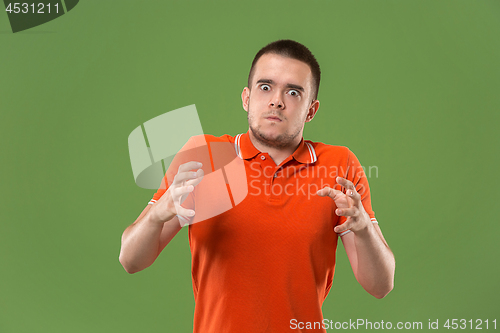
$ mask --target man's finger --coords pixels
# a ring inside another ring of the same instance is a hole
[[[350,229],[350,225],[349,221],[347,221],[341,225],[336,226],[334,229],[335,232],[339,234],[344,232]]]
[[[336,179],[337,183],[341,185],[342,186],[347,189],[356,190],[354,184],[350,181],[346,179],[339,176]]]
[[[355,185],[350,181],[346,179],[341,177],[337,177],[336,179],[337,183],[344,187],[346,190],[346,194],[348,198],[351,198],[354,203],[354,206],[351,202],[351,200],[347,199],[349,206],[349,207],[356,206],[360,203],[360,197],[358,193],[357,192]]]
[[[181,206],[181,205],[187,197],[189,193],[190,193],[194,190],[194,186],[192,185],[187,185],[189,186],[184,186],[176,188],[174,190],[172,194],[172,198],[174,203],[175,211],[176,209],[176,214],[181,216],[188,217],[194,216],[195,213],[194,210],[188,209]]]
[[[203,169],[200,169],[196,171],[197,175],[197,178],[191,179],[187,181],[186,180],[186,185],[191,185],[195,186],[199,184],[202,180],[204,176],[204,172]]]
[[[175,200],[181,197],[182,195],[187,194],[188,194],[194,190],[194,186],[192,185],[188,185],[179,187],[173,189],[173,193],[172,194],[173,200]]]
[[[202,163],[194,161],[190,161],[179,166],[178,170],[178,174],[179,173],[191,170],[199,169],[202,167]]]
[[[195,211],[190,209],[187,209],[181,206],[176,206],[176,214],[182,216],[187,217],[191,217],[195,215]]]
[[[322,196],[320,197],[328,196],[334,200],[338,199],[340,195],[344,195],[343,194],[341,191],[333,189],[327,186],[327,187],[322,188],[322,189],[317,191],[317,195]]]
[[[347,189],[346,192],[347,196],[351,198],[354,202],[354,205],[352,206],[359,206],[357,205],[361,204],[361,196],[357,191],[356,189]]]
[[[200,172],[199,170],[195,171],[189,171],[177,173],[174,178],[174,180],[172,184],[177,184],[175,185],[181,184],[185,181],[195,179],[203,175],[203,171]]]
[[[357,215],[358,211],[359,210],[355,207],[350,207],[348,208],[337,208],[335,212],[337,216],[353,216]]]

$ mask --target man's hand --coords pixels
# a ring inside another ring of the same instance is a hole
[[[152,218],[159,223],[163,223],[171,219],[176,215],[187,217],[193,217],[196,211],[182,207],[181,205],[187,197],[201,181],[204,175],[201,163],[193,161],[180,165],[177,173],[171,185],[161,198],[152,206],[150,213]]]
[[[155,261],[159,254],[177,233],[181,229],[180,220],[176,219],[170,223],[164,223],[173,219],[176,215],[188,217],[194,216],[194,211],[180,206],[187,197],[201,181],[203,177],[202,164],[198,162],[188,162],[180,166],[171,185],[156,203],[147,206],[133,224],[128,227],[124,232],[122,236],[122,244],[119,258],[120,262],[128,273],[134,273],[142,270],[149,266]]]
[[[347,230],[355,232],[363,230],[371,225],[371,221],[362,204],[361,199],[361,195],[357,192],[353,183],[345,178],[337,177],[336,179],[337,183],[346,189],[346,195],[341,191],[326,187],[318,191],[317,194],[323,197],[328,196],[334,200],[337,206],[335,213],[339,216],[346,216],[347,218],[346,222],[341,225],[335,227],[334,231],[337,233],[341,233]]]
[[[339,216],[343,216],[347,217],[346,222],[341,225],[337,225],[334,229],[335,232],[340,234],[347,230],[353,231],[341,237],[348,257],[355,276],[358,282],[362,285],[364,289],[377,298],[383,298],[393,289],[395,265],[394,257],[386,242],[377,224],[372,223],[361,202],[361,195],[357,192],[355,187],[351,181],[337,176],[337,183],[346,188],[346,195],[341,191],[326,187],[316,192],[320,197],[329,196],[335,201],[337,208],[335,213]]]

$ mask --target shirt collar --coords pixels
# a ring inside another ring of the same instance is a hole
[[[256,148],[255,148],[250,139],[249,136],[248,132],[247,132],[243,134],[238,134],[235,138],[235,146],[236,152],[239,157],[243,159],[250,159],[254,157],[261,152]]]
[[[306,141],[302,138],[298,148],[296,150],[292,155],[292,157],[296,160],[301,163],[307,164],[316,162],[317,160],[317,156],[314,148],[311,142],[307,141]]]
[[[238,134],[235,138],[235,146],[236,152],[239,157],[243,159],[250,159],[261,153],[252,143],[249,136],[249,132],[242,134]],[[315,150],[313,146],[310,142],[306,141],[302,138],[300,143],[297,149],[292,155],[293,158],[299,162],[305,164],[317,162],[317,158]]]

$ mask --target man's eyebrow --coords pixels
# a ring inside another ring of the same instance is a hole
[[[291,88],[302,91],[303,92],[305,92],[305,89],[302,87],[298,85],[291,84],[287,84],[286,87]]]
[[[288,88],[291,88],[296,89],[300,91],[305,92],[305,89],[301,86],[288,83],[290,84],[286,84],[287,89]],[[259,79],[256,83],[256,84],[263,83],[270,84],[274,84],[274,81],[269,79]]]
[[[257,84],[261,83],[274,84],[274,81],[269,79],[260,79],[255,83]]]

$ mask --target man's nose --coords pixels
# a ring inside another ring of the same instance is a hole
[[[272,97],[270,104],[271,107],[276,107],[279,109],[284,109],[285,106],[283,100],[281,92],[277,91]]]

